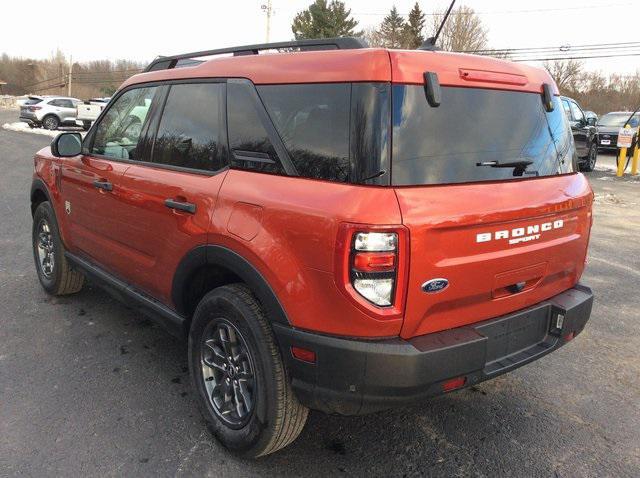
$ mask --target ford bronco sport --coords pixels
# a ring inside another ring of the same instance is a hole
[[[206,419],[214,435],[230,450],[253,457],[273,452],[292,442],[303,429],[309,408],[344,415],[362,414],[410,403],[494,378],[556,350],[582,331],[591,313],[592,292],[578,282],[584,269],[591,225],[592,190],[577,168],[574,142],[555,84],[544,70],[496,59],[437,51],[369,49],[353,38],[258,45],[161,58],[125,82],[86,135],[63,133],[36,155],[31,198],[34,256],[40,283],[51,295],[79,292],[86,276],[188,341],[190,373]]]

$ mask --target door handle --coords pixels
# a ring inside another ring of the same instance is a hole
[[[93,186],[99,189],[101,189],[105,191],[112,191],[113,189],[113,184],[106,180],[96,180],[93,182]]]
[[[193,214],[196,212],[196,205],[192,203],[179,201],[175,200],[171,198],[167,198],[165,201],[165,206],[169,208],[186,212]]]

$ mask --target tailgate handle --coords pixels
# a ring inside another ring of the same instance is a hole
[[[508,286],[506,287],[510,292],[515,294],[516,293],[520,292],[524,289],[526,285],[526,281],[522,281]]]

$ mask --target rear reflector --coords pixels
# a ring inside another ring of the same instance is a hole
[[[355,254],[354,259],[354,267],[357,271],[366,272],[373,272],[390,271],[394,270],[396,253],[395,252],[389,253],[361,253],[363,252]]]
[[[462,376],[463,377],[459,377],[451,379],[450,379],[442,383],[442,390],[445,392],[454,391],[452,390],[458,389],[464,386],[466,382],[466,377]]]
[[[575,336],[575,332],[572,332],[564,336],[565,343],[566,342],[568,342],[572,340]]]
[[[316,355],[314,351],[306,349],[300,347],[292,346],[291,349],[292,355],[297,359],[305,362],[312,363],[316,363]]]

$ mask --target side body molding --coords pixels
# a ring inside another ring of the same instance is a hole
[[[261,303],[272,321],[285,325],[290,325],[286,314],[280,302],[270,286],[260,272],[249,262],[237,253],[226,247],[215,245],[203,245],[192,249],[183,259],[179,265],[174,276],[172,287],[172,300],[177,312],[184,316],[188,315],[186,300],[188,296],[186,288],[191,275],[203,266],[208,265],[224,267],[238,276],[250,287]]]

